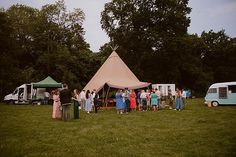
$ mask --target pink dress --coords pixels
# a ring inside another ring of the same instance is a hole
[[[57,118],[61,118],[61,112],[59,108],[59,106],[60,100],[59,95],[55,95],[54,93],[53,98],[54,102],[53,105],[53,109],[52,118],[55,118],[53,119]]]

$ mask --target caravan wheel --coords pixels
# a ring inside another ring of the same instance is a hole
[[[213,101],[212,104],[213,107],[216,107],[220,104],[216,101]]]

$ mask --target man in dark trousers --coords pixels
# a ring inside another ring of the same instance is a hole
[[[94,108],[96,114],[99,106],[99,96],[97,92],[96,93],[96,89],[93,90],[94,94],[93,92],[94,104]]]
[[[70,119],[70,113],[71,97],[71,93],[69,89],[68,88],[67,84],[63,84],[63,90],[61,90],[60,95],[60,99],[62,107],[62,120],[67,121],[71,120]]]

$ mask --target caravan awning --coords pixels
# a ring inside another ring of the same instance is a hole
[[[41,81],[36,83],[33,83],[33,88],[61,88],[62,86],[62,84],[57,82],[49,76],[48,77]]]

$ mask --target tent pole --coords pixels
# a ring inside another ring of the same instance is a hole
[[[106,103],[106,109],[107,107],[107,103],[108,105],[107,100],[108,95],[110,88],[110,86],[109,86],[106,94],[105,105]]]

